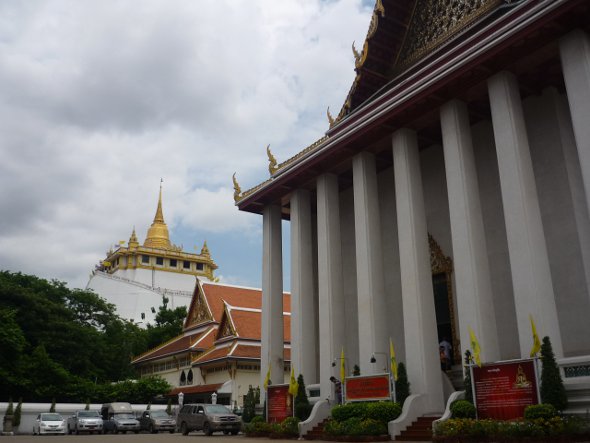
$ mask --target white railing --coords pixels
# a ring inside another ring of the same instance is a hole
[[[164,296],[170,295],[175,296],[188,297],[192,297],[193,293],[190,291],[163,289],[159,287],[154,287],[137,281],[107,273],[103,271],[94,270],[92,275],[99,275],[102,277],[114,280],[120,281],[157,293]]]

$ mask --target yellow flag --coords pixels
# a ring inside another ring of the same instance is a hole
[[[340,378],[342,383],[344,383],[345,377],[346,379],[345,361],[344,349],[342,346],[341,356],[340,361],[341,359],[340,374]]]
[[[292,364],[291,369],[291,374],[288,392],[294,397],[297,395],[299,386],[296,378],[295,377],[294,368]]]
[[[398,377],[398,371],[395,353],[394,346],[392,341],[390,337],[390,352],[391,368],[391,372],[395,381],[397,381]]]
[[[535,325],[532,315],[529,314],[529,316],[531,324],[533,339],[533,345],[530,352],[530,357],[535,357],[537,353],[541,350],[541,343],[538,336]]]
[[[263,384],[265,391],[268,387],[268,386],[271,382],[271,366],[269,361],[269,364],[266,376],[264,382],[264,386]]]
[[[471,347],[476,364],[481,367],[480,352],[480,347],[474,332],[469,326],[470,339],[471,343]]]

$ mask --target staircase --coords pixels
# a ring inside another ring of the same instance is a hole
[[[307,440],[322,440],[324,424],[325,424],[326,420],[325,420],[317,424],[311,431],[310,431],[306,433],[303,437]]]
[[[406,430],[402,431],[400,435],[395,438],[395,441],[431,441],[433,436],[432,431],[432,425],[433,421],[441,418],[438,416],[424,416],[420,417],[409,426]]]

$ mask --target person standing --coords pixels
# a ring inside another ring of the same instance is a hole
[[[452,365],[452,346],[445,335],[439,344],[439,348],[441,353],[441,366],[443,370],[450,370]]]

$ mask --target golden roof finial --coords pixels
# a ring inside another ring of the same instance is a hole
[[[268,157],[269,163],[269,167],[268,167],[270,175],[272,175],[277,171],[278,167],[277,161],[270,149],[270,144],[268,144],[266,149]]]
[[[233,181],[234,189],[234,201],[237,202],[240,200],[241,196],[241,189],[237,181],[236,177],[236,173],[234,173],[232,177]]]
[[[128,243],[129,248],[135,248],[140,245],[139,244],[136,234],[135,230],[135,226],[134,226],[129,240]]]
[[[329,106],[328,105],[327,112],[327,116],[329,123],[330,128],[334,125],[335,121],[335,120],[332,115],[331,115]]]
[[[201,250],[200,255],[208,257],[210,257],[210,252],[208,248],[206,240],[205,239],[203,246]]]
[[[375,12],[378,12],[383,18],[385,15],[385,9],[383,5],[382,0],[377,0],[375,8]]]
[[[161,179],[158,203],[156,213],[152,224],[148,231],[144,246],[148,247],[164,249],[170,249],[171,245],[167,226],[164,220],[162,205],[162,187],[163,179]]]
[[[360,54],[356,49],[353,40],[352,48],[355,59],[355,68],[358,69],[362,67],[367,57],[368,53],[368,40],[366,40],[364,44],[362,52]]]

